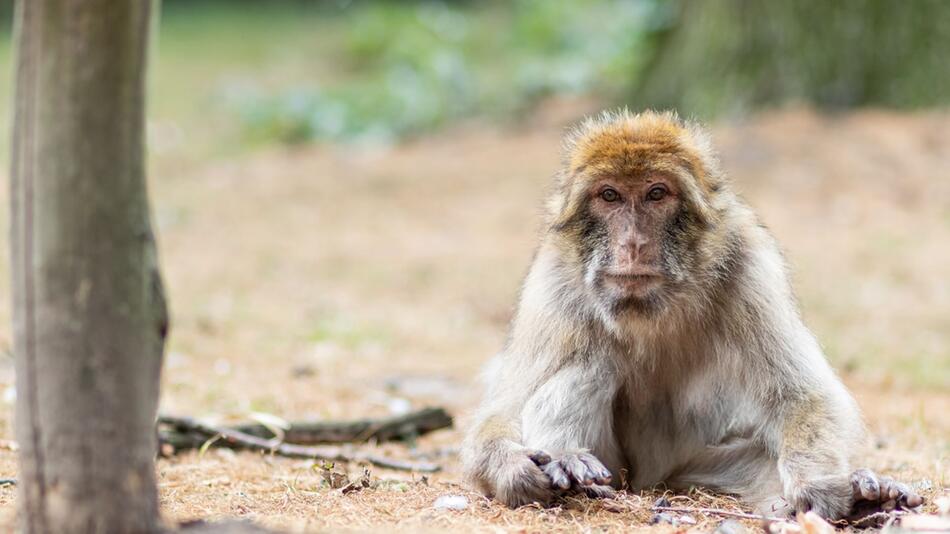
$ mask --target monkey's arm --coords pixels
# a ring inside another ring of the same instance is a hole
[[[568,364],[551,373],[538,372],[538,376],[531,376],[531,371],[512,365],[507,368],[504,364],[493,374],[501,380],[490,388],[486,401],[463,447],[463,463],[468,474],[483,491],[512,507],[534,502],[547,503],[561,491],[583,489],[590,494],[599,495],[609,492],[610,472],[588,449],[616,455],[616,447],[604,447],[611,442],[612,396],[607,391],[612,389],[593,367]]]
[[[616,373],[603,358],[591,358],[590,360],[573,362],[561,368],[533,392],[521,412],[523,441],[527,446],[544,451],[552,458],[542,467],[555,486],[562,490],[608,484],[613,480],[610,469],[618,472],[621,466],[620,454],[613,426],[613,404],[617,394]],[[591,494],[598,495],[603,492],[587,491]]]
[[[823,516],[834,519],[851,515],[858,516],[893,506],[916,507],[922,503],[922,498],[905,485],[866,469],[855,469],[853,459],[864,446],[864,430],[858,408],[841,383],[832,375],[810,395],[802,397],[790,403],[783,424],[778,465],[787,505],[795,512],[813,510]]]
[[[835,400],[824,393],[814,391],[787,403],[783,419],[779,422],[778,467],[788,512],[813,511],[824,517],[835,519],[842,517],[849,512],[854,498],[849,477],[852,469],[851,457],[861,445],[860,417],[855,407],[851,415],[855,420],[844,420],[851,405],[850,400]]]

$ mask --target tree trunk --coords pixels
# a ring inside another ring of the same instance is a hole
[[[161,361],[167,318],[150,222],[144,171],[144,82],[150,0],[18,0],[16,7],[17,68],[11,181],[13,308],[17,390],[16,432],[20,446],[20,526],[25,533],[151,532],[160,529],[154,468],[156,415]]]
[[[863,106],[911,108],[943,104],[950,98],[950,71],[946,68],[950,34],[950,3],[943,0],[917,0],[913,2],[886,0],[776,0],[681,0],[659,4],[669,25],[660,24],[652,39],[653,51],[631,99],[639,107],[676,108],[685,114],[706,116],[797,102],[835,109]]]

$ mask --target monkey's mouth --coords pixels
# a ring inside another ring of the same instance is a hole
[[[604,280],[606,284],[614,287],[626,293],[640,293],[659,285],[662,281],[662,276],[657,273],[613,273],[609,272],[604,274]]]

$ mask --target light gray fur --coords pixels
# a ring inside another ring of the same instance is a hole
[[[863,426],[858,408],[829,365],[813,335],[801,321],[778,246],[748,208],[726,187],[710,201],[724,215],[720,234],[736,260],[715,291],[697,290],[690,300],[674,303],[660,318],[615,317],[590,296],[588,274],[553,236],[545,234],[524,285],[508,343],[485,371],[486,394],[473,422],[463,450],[463,466],[478,488],[510,505],[549,501],[558,493],[526,455],[540,449],[555,457],[588,449],[613,473],[613,485],[619,487],[623,471],[630,489],[648,488],[661,483],[676,489],[699,485],[738,495],[765,513],[812,509],[827,517],[839,517],[850,508],[851,457],[863,445]]]

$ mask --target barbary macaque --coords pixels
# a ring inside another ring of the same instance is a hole
[[[746,204],[731,189],[704,130],[669,113],[621,111],[585,121],[565,139],[563,168],[556,176],[547,205],[543,235],[523,287],[507,344],[486,369],[487,392],[463,447],[463,463],[468,476],[485,493],[510,506],[549,502],[570,491],[608,497],[617,488],[641,489],[663,484],[671,489],[701,486],[736,495],[765,514],[780,514],[811,510],[831,520],[848,515],[856,506],[890,504],[917,507],[922,499],[905,485],[853,465],[866,437],[858,406],[831,368],[813,335],[801,320],[778,245]]]

